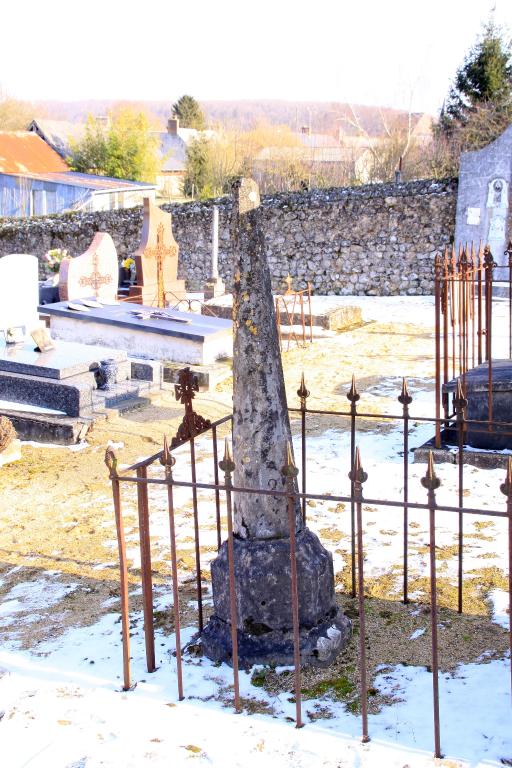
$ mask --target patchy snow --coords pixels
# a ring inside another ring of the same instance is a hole
[[[204,659],[186,658],[184,666],[185,702],[177,701],[176,663],[171,655],[175,639],[156,633],[157,672],[145,673],[141,616],[137,616],[132,641],[133,671],[136,688],[128,693],[120,690],[120,628],[118,615],[110,613],[93,626],[70,630],[56,642],[41,644],[36,655],[7,648],[0,652],[0,697],[3,713],[0,729],[3,756],[9,755],[8,768],[120,767],[183,765],[186,760],[226,768],[261,765],[261,760],[278,768],[296,765],[305,768],[352,766],[433,766],[432,751],[433,731],[431,709],[432,676],[425,668],[400,666],[383,670],[375,683],[382,692],[391,692],[402,700],[369,717],[370,745],[360,744],[360,718],[344,710],[344,705],[328,702],[333,718],[309,723],[309,715],[322,700],[304,702],[304,718],[308,726],[298,732],[293,726],[294,706],[288,694],[272,695],[251,685],[249,673],[240,672],[241,697],[257,699],[267,706],[269,714],[235,715],[231,708],[232,671],[225,665],[217,667]],[[445,756],[467,766],[499,765],[501,759],[512,757],[509,716],[508,661],[495,661],[485,665],[461,665],[454,676],[441,676],[442,746]],[[226,689],[226,708],[212,698],[221,689]],[[184,641],[191,637],[191,630],[183,630]]]
[[[370,744],[360,744],[360,719],[339,703],[321,699],[304,702],[303,715],[308,727],[298,731],[293,727],[294,705],[289,694],[271,695],[251,684],[248,673],[240,673],[241,696],[260,702],[268,714],[234,715],[231,706],[232,670],[188,655],[184,661],[185,702],[177,702],[175,638],[156,631],[157,672],[146,673],[142,615],[131,614],[131,648],[134,691],[121,691],[122,662],[119,614],[109,613],[92,626],[69,629],[56,640],[39,643],[32,652],[19,649],[15,631],[0,651],[0,740],[5,768],[130,768],[184,765],[191,761],[216,768],[251,768],[265,763],[275,768],[331,768],[357,767],[421,768],[437,764],[433,759],[432,674],[423,666],[382,667],[374,685],[383,693],[391,693],[400,700],[369,717]],[[512,763],[512,733],[510,727],[510,663],[509,658],[459,666],[451,675],[440,675],[441,746],[450,766],[494,766]],[[364,498],[403,499],[403,435],[400,423],[391,422],[388,430],[359,432],[357,439],[368,480],[364,485]],[[350,438],[345,422],[333,418],[330,429],[307,436],[308,492],[349,496]],[[402,561],[403,510],[363,503],[365,576],[380,577]],[[52,572],[42,572],[39,578],[12,586],[0,607],[0,627],[44,619],[45,608],[58,602],[77,586],[54,581]],[[398,322],[410,315],[416,324],[432,328],[433,297],[315,297],[317,307],[350,304],[361,306],[365,321]],[[506,569],[506,519],[477,516],[465,519],[464,574],[487,565]],[[337,543],[330,542],[336,572],[346,565],[350,549],[350,503],[318,501],[307,506],[308,525],[323,538],[326,530],[340,534]],[[499,492],[505,471],[465,468],[464,502],[469,506],[505,511],[505,497]],[[418,446],[432,435],[432,427],[414,418],[432,414],[433,381],[411,379],[410,448]],[[166,487],[153,485],[149,490],[154,561],[170,561]],[[428,574],[428,512],[409,510],[410,573]],[[215,511],[211,492],[198,490],[197,498],[202,552],[202,569],[206,571],[216,546]],[[174,488],[177,536],[181,554],[193,557],[191,489]],[[137,542],[136,485],[123,485],[123,504],[130,568],[140,567],[140,551]],[[399,413],[400,378],[390,376],[367,388],[357,408],[362,412],[375,399],[389,398],[388,413]],[[442,484],[437,493],[438,503],[457,506],[457,466],[446,464],[435,467]],[[437,511],[436,546],[449,547],[457,542],[457,514]],[[196,440],[198,482],[213,482],[214,474],[209,438]],[[103,495],[92,501],[113,516],[105,526],[105,564],[110,565],[117,545],[111,498]],[[410,454],[409,500],[425,503],[427,494],[420,481],[426,466],[413,464]],[[508,594],[495,588],[489,594],[495,622],[508,629]],[[189,447],[176,450],[175,480],[190,480]],[[457,583],[457,560],[454,556],[444,561],[443,577]],[[170,589],[156,588],[156,608],[169,611]],[[317,706],[328,706],[331,719],[311,720]],[[415,363],[415,376],[427,375],[430,361]],[[192,637],[194,629],[186,626],[181,633],[183,642]],[[401,594],[401,572],[396,572],[396,594]],[[180,569],[179,580],[190,580],[190,571]],[[413,642],[426,631],[418,628],[409,638]],[[163,469],[150,469],[150,477],[162,477]],[[225,692],[227,708],[218,701],[219,690]],[[75,446],[28,445],[85,449],[86,443]],[[296,457],[300,455],[299,437],[294,438]],[[135,585],[129,594],[140,595],[142,589]],[[422,592],[413,592],[409,599],[423,598]],[[496,311],[505,317],[505,302]]]
[[[24,412],[47,415],[59,415],[64,416],[66,415],[65,411],[57,410],[15,401],[4,400],[0,399],[0,409],[5,410],[10,410],[20,412]]]
[[[499,589],[494,589],[489,592],[489,600],[491,601],[493,614],[493,621],[508,630],[510,626],[509,607],[509,596],[507,592]]]
[[[66,445],[62,444],[58,444],[42,443],[35,441],[22,441],[22,444],[36,448],[49,449],[66,449],[72,452],[78,452],[90,446],[85,440],[76,444]]]

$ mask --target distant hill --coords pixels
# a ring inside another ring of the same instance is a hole
[[[387,107],[360,105],[353,105],[337,102],[308,102],[273,100],[234,100],[232,101],[202,101],[201,105],[207,117],[208,123],[214,126],[219,123],[227,127],[248,129],[259,122],[267,122],[271,124],[287,124],[294,130],[299,130],[303,126],[310,126],[313,132],[326,133],[337,136],[339,131],[348,136],[354,136],[362,132],[370,136],[379,136],[385,133],[385,126],[394,126],[407,123],[408,112]],[[88,100],[75,102],[53,101],[38,102],[34,105],[41,113],[52,119],[67,120],[73,122],[84,122],[89,112],[95,116],[104,115],[115,106],[123,104],[142,109],[155,117],[164,126],[170,114],[172,102],[162,101],[148,101],[118,102],[111,100]],[[418,121],[422,114],[418,113],[412,116],[414,124]]]

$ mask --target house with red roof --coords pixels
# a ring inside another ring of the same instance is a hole
[[[26,131],[0,132],[0,216],[22,217],[60,213],[67,211],[104,211],[141,205],[144,197],[155,198],[156,185],[135,181],[105,177],[71,171],[64,159],[45,141],[35,133]]]

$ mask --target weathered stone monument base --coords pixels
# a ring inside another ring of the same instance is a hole
[[[215,298],[222,296],[226,293],[225,282],[220,278],[208,280],[205,284],[204,291],[204,301],[208,301]]]
[[[141,286],[136,285],[130,286],[129,293],[129,298],[130,302],[153,307],[162,306],[159,302],[159,288],[157,283]],[[165,292],[165,297],[167,304],[171,306],[178,301],[187,298],[187,292],[184,279],[166,285]]]
[[[256,664],[293,664],[290,544],[289,538],[265,540],[234,538],[239,663],[246,668]],[[329,665],[346,644],[351,634],[351,623],[339,610],[335,598],[332,556],[321,544],[317,536],[306,528],[296,534],[296,549],[301,657],[303,664]],[[211,567],[215,612],[202,635],[203,650],[211,660],[230,662],[232,653],[227,545],[225,541]]]

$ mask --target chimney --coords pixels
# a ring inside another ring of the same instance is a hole
[[[176,117],[172,118],[172,117],[168,119],[167,124],[167,130],[168,134],[175,136],[178,134],[179,124],[179,118]]]
[[[99,115],[95,117],[95,121],[98,126],[106,130],[110,128],[110,116],[108,115]]]

